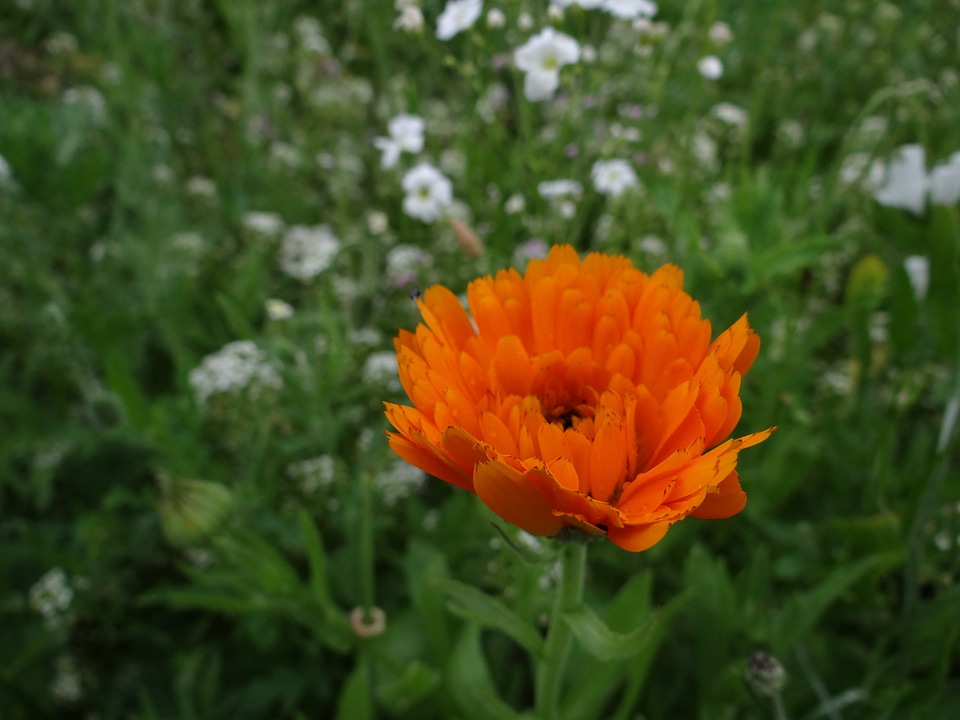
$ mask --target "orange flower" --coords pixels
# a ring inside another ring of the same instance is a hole
[[[582,261],[571,246],[555,246],[546,259],[531,261],[523,277],[513,269],[473,281],[466,290],[473,321],[452,292],[439,285],[426,290],[418,304],[424,319],[414,333],[402,330],[395,341],[402,384],[415,407],[386,403],[386,415],[397,432],[388,434],[390,446],[399,456],[428,473],[477,494],[495,514],[535,535],[555,535],[567,525],[601,536],[629,551],[643,551],[662,539],[671,524],[686,517],[723,518],[738,513],[747,502],[735,469],[739,450],[765,441],[774,428],[724,442],[741,416],[740,382],[759,351],[759,340],[744,316],[711,343],[711,323],[701,317],[699,304],[682,290],[682,270],[669,264],[648,275],[634,268],[628,259],[592,253]]]

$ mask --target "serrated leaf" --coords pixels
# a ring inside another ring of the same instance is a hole
[[[579,641],[590,654],[602,661],[622,660],[632,657],[641,651],[652,636],[657,622],[656,615],[652,615],[633,631],[625,634],[613,631],[587,606],[583,605],[577,609],[563,614],[560,618],[570,626]]]
[[[478,626],[470,624],[465,627],[455,647],[448,670],[448,681],[453,695],[465,716],[471,720],[520,720],[520,715],[502,701],[499,697],[492,682],[480,644],[480,630]]]
[[[474,621],[483,626],[499,630],[526,649],[534,657],[541,657],[543,650],[543,641],[537,630],[497,600],[471,586],[452,580],[435,582],[436,587],[450,599],[448,606],[450,611],[462,618]]]

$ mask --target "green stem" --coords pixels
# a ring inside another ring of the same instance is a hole
[[[554,720],[558,717],[559,697],[567,658],[572,638],[570,626],[562,620],[562,615],[576,608],[581,604],[584,580],[586,553],[586,544],[570,543],[563,548],[561,561],[562,565],[561,584],[556,596],[545,645],[543,658],[537,669],[536,703],[537,715],[542,720]]]

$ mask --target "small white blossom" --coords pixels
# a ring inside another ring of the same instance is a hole
[[[425,484],[426,476],[422,471],[406,462],[402,461],[396,461],[389,468],[374,477],[373,486],[381,495],[383,501],[386,505],[391,506],[401,499],[418,490]]]
[[[367,226],[369,231],[375,235],[382,235],[388,230],[388,217],[384,212],[377,210],[370,210],[367,214]]]
[[[873,196],[876,201],[883,205],[908,210],[918,214],[922,213],[925,207],[928,184],[925,168],[925,156],[923,147],[917,143],[902,146],[888,165],[885,184],[876,191]]]
[[[620,196],[629,188],[637,186],[639,182],[633,169],[627,161],[622,159],[614,159],[610,160],[601,160],[594,163],[591,172],[591,177],[598,192],[616,197]]]
[[[534,23],[532,15],[528,12],[524,11],[518,14],[517,23],[518,30],[525,31],[532,29]]]
[[[960,151],[952,155],[947,163],[941,164],[934,167],[929,176],[929,187],[931,203],[941,205],[955,205],[960,198]]]
[[[198,403],[203,405],[211,395],[241,390],[250,386],[257,390],[261,387],[278,388],[282,386],[282,380],[276,369],[269,361],[265,353],[251,341],[234,341],[226,345],[217,352],[204,357],[200,365],[192,370],[189,375],[189,383],[193,387]]]
[[[13,187],[15,184],[12,171],[9,164],[4,157],[0,154],[0,188],[7,187]]]
[[[504,209],[506,213],[511,215],[523,212],[526,206],[525,199],[522,194],[517,193],[510,196],[504,204]]]
[[[409,245],[402,244],[391,248],[386,257],[386,275],[399,287],[406,286],[416,281],[419,270],[430,265],[432,260],[431,256],[420,248]]]
[[[216,196],[217,188],[215,183],[209,178],[198,176],[189,178],[186,184],[186,192],[190,195],[205,200],[213,200]]]
[[[506,18],[502,10],[496,8],[489,10],[486,16],[486,23],[488,27],[494,29],[504,27],[506,20]]]
[[[390,391],[400,391],[401,385],[398,374],[398,365],[396,351],[381,351],[370,354],[364,363],[363,374],[364,379],[372,383],[386,386]]]
[[[422,11],[419,6],[413,5],[407,5],[400,9],[400,14],[394,22],[393,27],[396,30],[402,30],[408,33],[417,33],[421,32],[424,26],[424,17]]]
[[[307,495],[313,495],[319,490],[331,487],[335,478],[335,462],[333,457],[329,455],[322,455],[317,457],[293,463],[287,467],[286,471],[288,476],[297,483],[301,491]]]
[[[719,45],[722,45],[730,42],[733,38],[733,34],[731,29],[727,23],[720,21],[715,21],[710,28],[708,32],[708,36],[711,41]]]
[[[563,7],[569,7],[575,5],[585,9],[593,9],[601,7],[605,0],[556,0],[557,4]]]
[[[539,182],[538,186],[538,193],[545,198],[553,198],[573,195],[578,197],[582,192],[582,185],[575,180],[569,179],[560,179],[556,180]]]
[[[348,331],[347,336],[347,341],[351,344],[360,346],[375,347],[381,344],[383,340],[382,333],[373,328],[367,327]]]
[[[580,46],[574,38],[548,27],[530,39],[515,51],[514,58],[517,68],[525,72],[524,85],[524,93],[528,100],[535,102],[551,99],[559,85],[559,75],[561,67],[580,61]]]
[[[293,307],[284,301],[273,298],[265,300],[265,309],[269,318],[274,321],[280,321],[291,318],[294,313]]]
[[[254,235],[269,238],[276,236],[281,232],[284,226],[284,222],[278,214],[270,212],[252,211],[243,214],[241,218],[241,225],[245,230]]]
[[[391,119],[388,123],[388,137],[378,137],[374,139],[374,145],[382,151],[381,166],[386,169],[392,168],[396,165],[402,152],[419,153],[424,148],[424,121],[420,116],[405,114],[401,114]]]
[[[52,625],[56,625],[69,608],[73,598],[74,592],[68,583],[66,574],[62,568],[57,567],[44,574],[31,588],[29,592],[29,602],[31,607],[43,616],[45,620]]]
[[[482,0],[449,0],[438,18],[436,35],[438,39],[446,41],[463,31],[470,28],[479,17],[482,11]]]
[[[406,195],[403,201],[403,210],[409,216],[430,224],[443,216],[450,207],[453,201],[451,181],[429,163],[420,163],[405,174],[401,183]]]
[[[107,111],[106,102],[102,93],[96,88],[89,86],[78,86],[66,90],[62,97],[64,104],[76,108],[87,115],[94,124],[101,125],[106,121]]]
[[[603,0],[602,9],[620,19],[633,20],[640,18],[652,18],[658,12],[658,7],[656,3],[649,0]]]
[[[930,265],[928,257],[917,255],[906,257],[903,263],[904,268],[907,274],[916,299],[921,300],[926,297],[929,285],[930,275]]]
[[[284,237],[281,253],[281,267],[285,273],[301,281],[309,281],[329,267],[340,248],[340,242],[327,225],[321,225],[310,227],[298,225],[289,229]]]
[[[82,691],[79,667],[74,657],[70,655],[63,654],[57,657],[55,665],[55,676],[50,688],[51,694],[56,701],[63,704],[75,703],[82,698]]]
[[[711,80],[719,79],[723,73],[723,64],[720,59],[715,56],[710,55],[702,58],[698,63],[698,72],[705,78]]]
[[[748,113],[742,108],[728,102],[721,102],[712,108],[712,114],[719,119],[727,124],[739,127],[745,125],[748,120]]]

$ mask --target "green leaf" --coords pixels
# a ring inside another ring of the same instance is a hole
[[[326,560],[321,537],[312,518],[307,511],[301,510],[299,518],[304,547],[307,554],[310,570],[310,586],[313,596],[322,607],[328,610],[333,610],[333,604],[328,587]]]
[[[474,621],[483,626],[499,630],[526,649],[534,658],[541,657],[543,650],[543,641],[537,630],[497,600],[471,586],[452,580],[435,582],[436,587],[450,599],[448,606],[451,612],[465,619]]]
[[[240,306],[227,294],[220,292],[215,295],[215,300],[222,313],[233,336],[239,338],[250,338],[257,336],[249,320]]]
[[[415,540],[409,547],[405,563],[407,579],[414,605],[426,630],[427,639],[437,660],[444,660],[450,655],[451,643],[448,615],[444,610],[444,596],[436,591],[437,583],[449,577],[444,556],[434,548]]]
[[[591,610],[585,604],[561,616],[563,621],[569,625],[579,641],[594,657],[602,661],[622,660],[632,657],[641,651],[653,635],[657,622],[657,615],[652,615],[631,633],[618,633],[613,631]]]
[[[344,684],[337,705],[336,720],[373,720],[375,716],[368,674],[365,669],[365,665],[361,662],[354,670]]]
[[[480,629],[477,625],[469,624],[464,629],[451,657],[448,672],[448,681],[454,697],[465,716],[471,720],[519,720],[520,716],[500,699],[493,684],[480,644]]]
[[[406,712],[411,706],[431,693],[439,685],[440,677],[436,672],[417,660],[407,665],[402,675],[395,679],[380,686],[377,691],[377,697],[381,704],[392,709],[397,713]]]
[[[903,553],[886,553],[871,556],[863,560],[837,568],[812,590],[797,596],[787,605],[780,619],[778,641],[775,649],[781,654],[785,654],[805,635],[809,633],[829,606],[843,593],[869,573],[895,567],[903,562]]]

